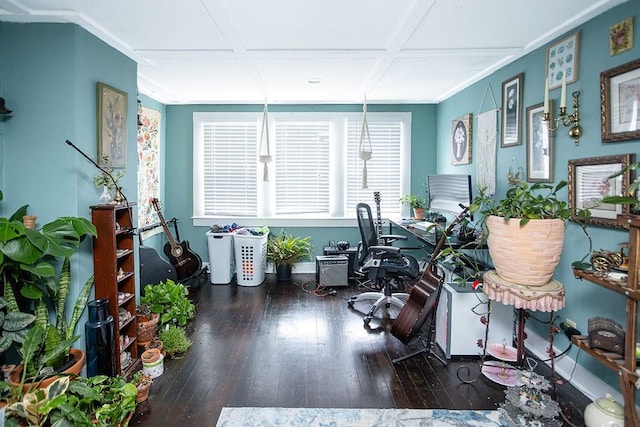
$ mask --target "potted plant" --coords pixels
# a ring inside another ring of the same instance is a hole
[[[142,371],[138,371],[133,374],[132,379],[133,384],[135,384],[137,391],[136,402],[139,403],[146,401],[148,397],[152,383],[153,382],[151,376],[146,374]]]
[[[408,194],[399,199],[401,203],[408,206],[413,209],[414,215],[414,219],[419,220],[424,220],[424,215],[425,211],[428,207],[428,200],[424,197],[419,196],[412,194]]]
[[[278,235],[270,234],[267,241],[267,260],[273,263],[276,269],[277,277],[277,281],[287,281],[291,280],[291,272],[294,265],[306,258],[311,258],[312,245],[310,242],[311,237],[297,237],[282,230]]]
[[[482,188],[470,206],[471,213],[478,212],[484,215],[479,223],[487,228],[487,243],[490,255],[498,276],[509,282],[534,286],[542,286],[550,281],[560,260],[563,247],[565,230],[565,221],[570,219],[570,211],[565,200],[560,200],[558,192],[568,185],[566,181],[561,181],[555,186],[543,183],[530,184],[520,181],[509,188],[503,198],[499,199],[487,194]]]
[[[136,309],[137,331],[137,344],[141,346],[145,346],[156,338],[157,327],[160,319],[160,314],[152,312],[149,304],[141,303]]]
[[[162,329],[159,335],[159,338],[163,343],[164,348],[168,355],[173,359],[181,358],[186,352],[192,344],[191,340],[187,336],[186,332],[183,328],[173,325],[168,325],[166,328]]]
[[[144,296],[141,297],[141,303],[147,305],[152,313],[156,313],[160,315],[159,320],[159,327],[169,324],[182,326],[186,326],[188,321],[195,317],[195,306],[188,297],[189,292],[187,287],[181,283],[177,283],[168,278],[166,281],[155,284],[150,284],[144,287]]]

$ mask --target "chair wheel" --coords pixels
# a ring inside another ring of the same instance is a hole
[[[353,308],[354,304],[354,301],[350,300],[348,302],[348,306],[349,308]]]
[[[363,321],[365,326],[368,326],[369,325],[371,321],[371,317],[367,316],[368,317],[364,317]]]

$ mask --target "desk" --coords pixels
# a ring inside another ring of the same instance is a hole
[[[435,231],[427,232],[411,226],[411,223],[404,225],[402,220],[389,219],[389,234],[394,234],[394,227],[398,228],[407,232],[431,249],[429,252],[433,252],[437,244],[436,235]],[[454,235],[447,238],[446,245],[454,249],[466,248],[471,249],[483,249],[487,247],[485,242],[459,240],[457,236]]]

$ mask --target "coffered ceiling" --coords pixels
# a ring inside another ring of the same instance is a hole
[[[625,0],[325,0],[321,1],[291,0],[0,0],[0,20],[22,22],[55,22],[76,23],[137,62],[139,91],[167,104],[198,103],[262,103],[266,97],[270,103],[361,103],[365,97],[370,103],[428,103],[439,102],[498,69]]]

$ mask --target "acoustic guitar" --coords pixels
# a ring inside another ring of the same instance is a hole
[[[439,254],[443,249],[447,236],[449,236],[454,226],[464,218],[469,210],[466,206],[461,213],[453,220],[439,240],[425,269],[423,274],[417,283],[412,288],[408,300],[402,308],[392,325],[391,334],[406,344],[417,335],[429,316],[437,307],[439,292],[439,288],[442,284],[443,278],[437,272],[436,260]]]
[[[164,252],[175,269],[178,281],[186,281],[196,274],[202,267],[202,260],[198,254],[190,250],[188,241],[177,242],[170,231],[168,226],[161,212],[161,205],[157,198],[152,198],[152,204],[158,216],[160,224],[161,224],[168,240],[164,247]]]

